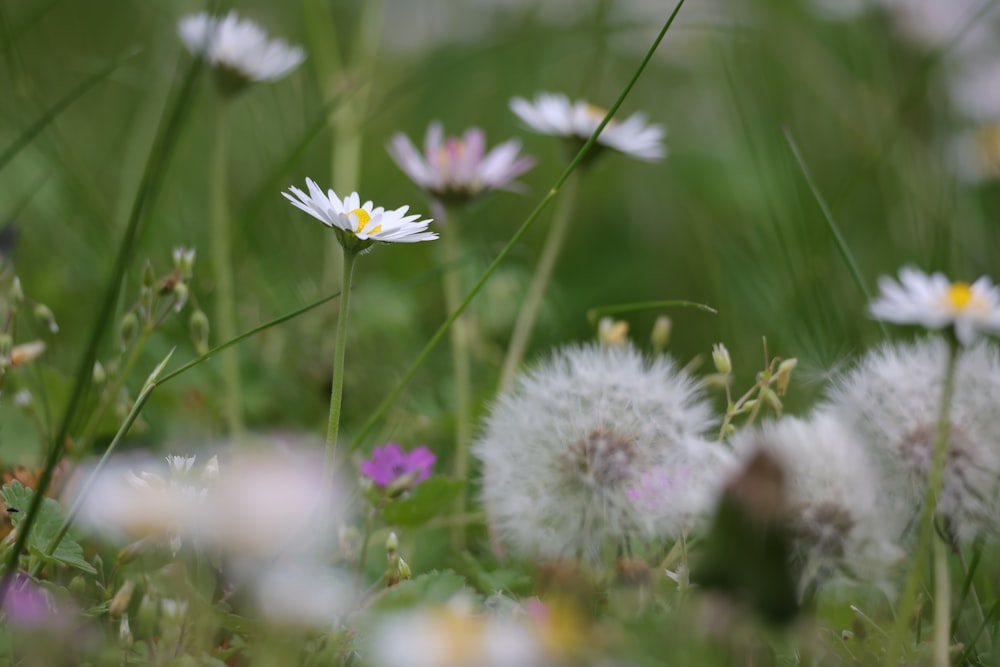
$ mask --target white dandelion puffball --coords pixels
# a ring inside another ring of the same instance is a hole
[[[563,94],[539,93],[533,102],[519,97],[510,101],[511,110],[534,131],[544,134],[586,140],[595,132],[608,111],[582,100],[572,101]],[[664,159],[667,152],[664,143],[665,131],[662,125],[649,123],[643,114],[636,113],[621,122],[612,117],[597,139],[597,143],[638,159],[653,162]]]
[[[279,39],[270,39],[262,28],[251,20],[241,19],[234,10],[223,17],[213,16],[204,12],[184,17],[178,23],[177,32],[187,48],[193,55],[203,57],[216,69],[226,70],[245,82],[273,81],[284,77],[303,62],[305,55],[301,48],[291,46]]]
[[[695,381],[664,356],[648,362],[633,347],[609,348],[592,345],[563,347],[535,369],[521,376],[513,389],[501,395],[491,409],[483,433],[473,447],[483,466],[483,500],[490,523],[503,539],[524,555],[555,559],[566,556],[598,561],[605,546],[627,546],[628,540],[674,535],[692,518],[712,503],[708,480],[727,456],[720,446],[699,439],[710,424],[710,410],[698,395]]]
[[[831,408],[848,427],[857,432],[879,467],[879,475],[885,488],[886,510],[896,513],[902,523],[912,522],[921,512],[936,435],[948,349],[946,341],[934,338],[907,344],[886,345],[866,355],[855,369],[842,378],[830,399]],[[997,398],[1000,394],[1000,357],[995,346],[983,342],[963,351],[957,360],[955,389],[950,411],[950,427],[946,463],[938,508],[961,539],[985,532],[998,533],[998,478],[1000,474],[1000,423],[996,420]]]
[[[897,543],[904,526],[895,522],[896,517],[881,510],[884,501],[878,471],[858,436],[830,411],[819,410],[806,419],[786,417],[737,432],[729,441],[741,457],[748,458],[761,448],[775,456],[786,473],[788,520],[794,536],[795,555],[800,572],[800,590],[840,574],[859,580],[881,579],[905,555]]]

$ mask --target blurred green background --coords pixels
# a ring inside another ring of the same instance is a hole
[[[773,354],[801,360],[788,408],[799,412],[817,399],[830,375],[881,338],[785,138],[793,136],[868,285],[908,264],[969,280],[996,272],[1000,229],[993,215],[999,191],[991,178],[969,178],[951,147],[962,130],[990,140],[988,116],[967,114],[952,97],[964,34],[989,24],[979,3],[955,2],[956,28],[942,39],[916,39],[893,12],[878,6],[836,16],[807,0],[688,0],[650,66],[622,108],[668,126],[669,158],[656,165],[609,153],[584,174],[569,238],[533,339],[532,353],[595,336],[585,311],[595,306],[658,299],[688,299],[717,307],[719,315],[675,310],[670,351],[684,363],[722,341],[730,348],[742,387],[762,365],[761,336]],[[518,135],[539,164],[522,178],[530,194],[494,193],[461,219],[467,285],[479,275],[554,181],[566,163],[558,140],[529,133],[507,108],[510,98],[555,90],[608,107],[618,95],[674,5],[665,1],[519,2],[387,0],[376,39],[361,36],[361,2],[306,0],[302,2],[236,2],[232,8],[310,53],[304,65],[280,82],[255,85],[235,101],[228,115],[230,204],[241,332],[331,292],[332,233],[285,202],[280,191],[309,177],[344,194],[331,167],[332,135],[323,105],[335,93],[332,110],[368,94],[361,122],[361,194],[381,204],[428,213],[427,200],[390,160],[384,145],[399,130],[421,143],[428,122],[440,119],[451,134],[479,124],[493,143]],[[51,307],[62,329],[54,336],[26,321],[17,341],[41,337],[50,345],[37,370],[21,372],[7,383],[0,458],[29,462],[41,453],[8,405],[20,385],[52,395],[50,422],[60,412],[57,376],[71,377],[85,344],[163,110],[190,61],[174,30],[179,17],[205,8],[203,2],[0,0],[0,151],[11,144],[74,86],[130,48],[142,50],[74,103],[0,171],[0,221],[14,221],[21,233],[11,257],[27,294]],[[392,387],[443,318],[439,247],[422,245],[376,247],[357,267],[348,347],[343,432],[350,436]],[[239,345],[248,423],[253,430],[304,429],[320,434],[325,426],[336,306],[333,302]],[[174,245],[198,248],[192,291],[211,318],[215,283],[209,260],[209,164],[216,100],[210,77],[203,76],[173,150],[161,191],[146,217],[121,302],[134,301],[146,257],[166,272]],[[491,397],[514,314],[544,238],[550,207],[476,301],[475,385],[480,404]],[[218,362],[212,360],[163,387],[147,407],[135,443],[206,443],[221,435]],[[423,367],[373,440],[398,439],[406,445],[427,444],[443,455],[451,445],[451,369],[445,342]],[[172,346],[175,364],[194,358],[185,311],[153,338],[130,385],[134,388]],[[323,49],[349,62],[358,51],[374,56],[372,69],[349,67],[327,78]],[[628,316],[633,337],[644,346],[657,311]],[[976,144],[976,165],[996,168],[997,146]],[[111,323],[100,357],[112,356],[116,323]]]

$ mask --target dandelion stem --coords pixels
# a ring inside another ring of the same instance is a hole
[[[934,614],[933,655],[935,667],[948,667],[949,663],[950,611],[951,596],[948,563],[947,546],[944,541],[939,535],[934,541],[935,592],[933,614]]]
[[[231,237],[227,203],[227,189],[226,157],[227,149],[226,112],[228,105],[227,100],[219,99],[217,111],[213,151],[211,201],[212,258],[216,284],[216,324],[221,340],[230,340],[236,336],[236,315],[233,279]],[[228,349],[219,354],[223,385],[223,410],[227,431],[232,435],[240,435],[243,431],[243,423],[239,358],[236,349]]]
[[[450,331],[454,377],[455,419],[454,478],[463,481],[468,477],[469,457],[468,449],[471,432],[471,367],[469,346],[468,315],[457,317]],[[443,232],[444,265],[448,268],[443,277],[446,310],[450,313],[459,309],[462,298],[461,269],[458,261],[460,250],[458,217],[453,206],[447,209],[447,228]],[[452,527],[452,547],[457,553],[465,549],[465,527],[457,524]],[[455,501],[454,514],[465,513],[467,496],[464,484]]]
[[[535,323],[547,288],[564,243],[575,201],[575,195],[579,179],[579,171],[573,171],[566,183],[563,198],[555,212],[541,255],[526,296],[519,311],[512,335],[502,367],[499,386],[501,391],[509,388],[526,352]]]
[[[342,260],[342,287],[336,333],[328,425],[326,439],[326,451],[324,465],[324,478],[328,489],[332,486],[335,469],[335,461],[342,401],[345,357],[351,283],[354,265],[358,255],[353,251],[349,251],[345,247]]]
[[[620,107],[644,71],[686,0],[679,0],[630,79],[597,127],[553,185],[486,269],[459,306],[438,328],[396,385],[376,408],[363,425],[352,442],[351,450],[356,449],[386,411],[395,401],[415,375],[417,371],[453,323],[481,290],[491,276],[531,227],[574,171],[578,168],[592,148],[597,138]]]
[[[942,540],[936,536],[933,528],[939,494],[946,464],[950,423],[950,411],[954,390],[956,365],[960,352],[959,345],[953,334],[949,338],[949,351],[944,377],[931,465],[928,476],[914,560],[907,578],[896,616],[896,627],[886,655],[885,667],[898,667],[899,662],[908,633],[911,619],[915,611],[921,576],[932,540]],[[950,600],[948,584],[937,582],[934,612],[934,646],[935,666],[946,665],[950,626],[948,619]],[[947,577],[947,553],[935,547],[935,578]],[[942,650],[944,662],[938,662]],[[947,545],[941,544],[941,549],[945,550]],[[945,647],[938,646],[942,641]],[[947,598],[940,601],[939,596]]]

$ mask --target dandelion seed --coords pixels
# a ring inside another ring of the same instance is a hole
[[[710,411],[699,396],[694,381],[664,356],[648,363],[635,348],[590,346],[563,348],[536,369],[520,377],[514,389],[501,395],[492,407],[474,451],[483,464],[483,501],[490,521],[505,540],[525,555],[552,558],[580,556],[592,561],[599,560],[605,547],[621,547],[631,540],[674,535],[711,503],[711,476],[728,456],[718,445],[698,438],[710,424]],[[677,482],[668,495],[644,494],[642,490],[656,482],[647,476],[652,473]]]
[[[941,273],[928,275],[911,268],[902,268],[899,275],[899,282],[886,277],[879,278],[880,295],[868,307],[873,318],[900,324],[917,324],[933,330],[952,327],[957,338],[963,345],[971,344],[979,332],[1000,333],[1000,290],[987,277],[983,276],[971,284],[963,282],[951,282]]]
[[[427,130],[422,155],[406,135],[400,133],[395,135],[388,147],[391,157],[413,182],[434,196],[446,200],[467,200],[493,190],[521,190],[522,186],[513,180],[534,166],[534,158],[520,153],[521,147],[519,140],[509,140],[487,152],[485,134],[481,128],[469,128],[462,137],[445,137],[441,123],[432,123]]]
[[[906,345],[886,345],[866,355],[854,370],[840,380],[830,399],[831,408],[847,426],[857,432],[875,461],[885,490],[880,511],[897,514],[900,525],[913,521],[921,512],[933,453],[948,345],[941,339],[929,339]],[[987,532],[995,534],[1000,531],[998,487],[1000,476],[1000,431],[996,419],[996,396],[1000,395],[1000,357],[995,346],[980,343],[966,349],[957,361],[943,481],[938,500],[938,510],[962,539]]]
[[[590,138],[608,112],[582,100],[573,102],[563,94],[539,93],[533,102],[520,98],[514,98],[510,104],[512,111],[532,129],[537,132],[584,141]],[[665,130],[662,126],[648,123],[643,113],[636,113],[623,121],[610,120],[597,139],[597,143],[638,159],[652,162],[662,160],[667,153],[664,143]]]

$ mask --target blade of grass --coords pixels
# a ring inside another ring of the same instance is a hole
[[[587,319],[592,324],[596,323],[598,317],[606,315],[676,307],[691,308],[714,314],[719,314],[716,309],[706,304],[701,304],[684,300],[660,300],[601,306],[591,308],[587,312]]]
[[[578,168],[595,143],[597,138],[618,110],[642,74],[686,0],[679,0],[634,73],[600,123],[547,193],[501,250],[463,300],[436,331],[397,384],[376,408],[359,430],[348,449],[348,453],[355,451],[363,442],[365,437],[385,412],[395,401],[415,375],[417,371],[457,319],[481,290],[488,280],[538,218],[551,201],[557,196],[562,186],[573,172]]]
[[[50,123],[78,99],[118,68],[127,60],[139,53],[140,49],[136,48],[127,51],[113,60],[70,90],[67,94],[46,110],[42,114],[34,123],[27,128],[5,149],[0,154],[0,171]]]
[[[1,608],[11,580],[18,568],[18,562],[53,477],[53,473],[64,452],[64,445],[77,411],[90,385],[94,363],[101,340],[111,318],[126,270],[131,259],[143,216],[151,207],[157,193],[188,109],[195,92],[195,86],[202,68],[202,62],[196,59],[185,70],[178,93],[165,115],[145,168],[101,303],[95,314],[94,325],[76,373],[72,391],[49,451],[30,506],[19,528],[17,538],[6,560],[0,586],[0,606]]]
[[[864,296],[867,302],[871,302],[873,297],[862,276],[856,261],[830,209],[814,181],[789,128],[785,126],[783,131],[790,150],[797,163],[812,194],[815,199],[830,232],[833,237],[838,249],[848,268],[856,285]],[[885,338],[889,338],[888,332],[883,322],[876,320]]]

